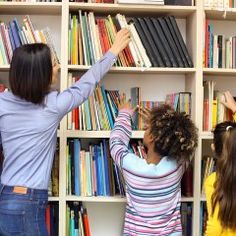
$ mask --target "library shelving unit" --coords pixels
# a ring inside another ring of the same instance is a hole
[[[204,148],[212,138],[211,132],[202,132],[203,102],[203,78],[210,79],[214,78],[218,82],[221,89],[234,88],[233,84],[234,82],[233,77],[236,73],[236,69],[212,69],[204,68],[202,64],[204,44],[204,34],[205,30],[204,19],[207,18],[213,21],[218,32],[222,31],[228,34],[233,33],[233,25],[236,18],[236,11],[231,9],[218,9],[204,8],[202,0],[196,2],[195,6],[163,6],[104,4],[82,3],[70,2],[67,0],[60,2],[53,3],[47,2],[31,3],[23,2],[0,2],[0,20],[7,22],[15,17],[22,19],[24,15],[30,15],[32,22],[36,28],[42,28],[47,26],[50,28],[52,36],[61,63],[60,78],[56,87],[62,91],[67,87],[67,80],[69,71],[77,76],[83,74],[90,67],[82,65],[68,65],[68,34],[69,12],[79,12],[77,10],[92,11],[96,14],[107,16],[109,14],[114,15],[118,13],[124,14],[128,17],[137,16],[159,16],[172,15],[176,17],[177,22],[194,64],[194,68],[153,68],[145,69],[141,68],[113,67],[102,81],[106,88],[111,89],[118,89],[130,96],[130,88],[138,86],[141,88],[141,96],[142,100],[164,100],[166,94],[184,91],[192,93],[192,118],[199,128],[199,143],[194,160],[193,196],[188,198],[184,197],[180,200],[183,202],[191,202],[193,205],[192,224],[192,235],[198,236],[200,231],[200,203],[206,199],[201,194],[201,159]],[[66,196],[66,147],[68,138],[77,138],[91,140],[95,139],[109,138],[110,131],[85,131],[67,130],[67,120],[66,116],[61,122],[58,134],[60,148],[59,191],[59,197],[50,197],[49,201],[59,202],[59,236],[66,236],[66,203],[74,201],[83,201],[88,210],[88,213],[92,236],[118,236],[122,235],[122,229],[125,207],[125,199],[118,196],[114,197],[88,197]],[[0,66],[0,83],[7,83],[9,66]],[[143,131],[133,131],[132,138],[143,138]],[[222,76],[226,79],[227,83],[222,80]]]

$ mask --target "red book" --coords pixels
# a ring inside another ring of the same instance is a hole
[[[88,218],[87,211],[86,209],[83,209],[83,220],[84,226],[85,236],[91,236],[89,222]]]
[[[47,229],[49,236],[50,234],[51,223],[50,220],[50,205],[48,205],[46,209],[46,215],[45,213],[46,223]]]

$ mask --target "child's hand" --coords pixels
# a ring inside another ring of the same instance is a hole
[[[119,111],[123,109],[129,110],[131,113],[132,115],[136,109],[137,108],[132,108],[131,103],[131,101],[130,100],[126,101],[126,99],[125,94],[121,94],[119,99],[117,99],[118,107]]]
[[[145,122],[147,122],[149,120],[150,116],[150,109],[141,107],[139,107],[139,114],[141,115]]]
[[[229,91],[226,91],[224,94],[225,98],[225,101],[222,101],[222,105],[223,104],[228,108],[234,113],[236,112],[236,103],[233,97]]]
[[[129,30],[125,28],[121,29],[116,35],[116,36],[115,40],[111,48],[110,49],[111,52],[117,56],[118,56],[119,53],[127,46],[131,39],[130,38],[131,35]]]

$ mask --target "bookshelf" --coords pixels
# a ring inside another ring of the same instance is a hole
[[[236,19],[236,9],[225,9],[203,8],[203,1],[195,1],[197,6],[164,6],[130,5],[78,3],[72,3],[67,0],[61,2],[52,3],[0,2],[0,20],[7,22],[15,16],[20,19],[27,14],[32,18],[33,24],[39,28],[46,26],[50,28],[60,60],[61,65],[60,78],[57,87],[61,91],[67,87],[67,78],[69,71],[78,76],[82,74],[90,67],[79,65],[72,65],[68,64],[68,34],[69,12],[76,12],[79,10],[92,11],[96,14],[105,16],[111,14],[122,13],[129,17],[136,16],[158,16],[173,15],[177,18],[177,22],[182,34],[194,64],[194,68],[151,68],[147,69],[134,67],[112,68],[110,72],[105,77],[102,82],[108,89],[119,89],[130,95],[130,87],[139,86],[142,88],[142,99],[158,100],[163,99],[166,94],[173,92],[187,91],[192,93],[192,117],[199,129],[199,144],[194,160],[193,197],[182,197],[181,202],[189,202],[193,204],[193,215],[192,236],[198,236],[200,227],[200,203],[206,200],[201,194],[201,163],[202,151],[207,142],[213,138],[211,132],[203,132],[202,128],[203,106],[203,90],[202,88],[203,78],[209,79],[214,78],[222,89],[229,88],[234,88],[234,77],[236,74],[236,69],[225,69],[203,68],[202,57],[204,45],[203,39],[205,30],[204,19],[207,18],[213,21],[219,31],[224,30],[225,26],[229,22],[230,27],[228,27],[227,32],[234,32],[233,24]],[[118,196],[112,197],[79,197],[66,195],[66,147],[68,138],[78,138],[91,140],[96,139],[109,138],[110,131],[77,131],[67,130],[67,121],[66,117],[61,122],[58,134],[60,149],[59,190],[59,197],[50,197],[48,201],[58,202],[59,206],[59,236],[65,236],[66,228],[66,203],[74,201],[83,201],[88,210],[91,229],[93,236],[121,236],[126,199]],[[0,82],[7,83],[7,75],[9,70],[9,66],[0,66]],[[138,139],[143,138],[143,131],[134,131],[131,138]]]

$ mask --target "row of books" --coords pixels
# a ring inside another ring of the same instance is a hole
[[[116,33],[122,28],[129,28],[131,33],[131,41],[124,51],[120,53],[115,66],[130,67],[193,67],[193,63],[189,54],[182,36],[175,19],[173,16],[154,18],[148,18],[134,17],[128,22],[125,16],[121,14],[118,14],[114,17],[108,16],[107,18],[101,17],[95,17],[94,12],[82,12],[80,9],[78,14],[70,14],[69,33],[69,64],[92,65],[110,48],[114,41]]]
[[[33,43],[43,43],[47,44],[50,48],[53,56],[58,63],[59,63],[59,59],[58,59],[57,55],[50,32],[49,28],[47,26],[45,29],[39,30],[35,30],[35,29],[29,16],[27,14],[23,19],[23,23],[21,27],[17,19],[18,18],[15,18],[7,24],[3,22],[0,23],[0,65],[9,65],[13,54],[13,51],[18,47],[22,45]]]
[[[91,236],[90,226],[89,221],[88,212],[87,214],[87,209],[83,206],[82,202],[73,202],[67,204],[66,217],[66,235],[69,236]]]
[[[85,197],[94,196],[111,196],[118,195],[123,196],[125,195],[123,179],[118,168],[114,163],[111,157],[109,147],[109,141],[105,139],[95,142],[95,144],[86,144],[84,140],[74,139],[69,139],[67,146],[68,153],[67,154],[67,193],[68,195],[87,196]],[[182,196],[189,197],[193,197],[193,166],[191,164],[185,173],[182,179],[181,186]],[[145,148],[143,144],[140,140],[131,140],[129,146],[129,150],[135,154],[140,158],[145,159],[147,157]],[[80,146],[87,146],[84,149]],[[89,151],[85,151],[86,148]]]
[[[97,144],[93,144],[89,145],[88,150],[90,151],[86,151],[81,147],[81,143],[79,139],[72,139],[68,140],[68,144],[67,163],[67,195],[88,196],[110,196],[119,195],[124,196],[124,190],[122,182],[122,178],[119,171],[118,167],[114,164],[110,154],[108,140],[103,140]]]
[[[205,55],[204,66],[210,68],[236,68],[236,62],[235,58],[236,52],[236,36],[226,38],[225,35],[214,35],[214,28],[213,24],[209,23],[209,20],[206,20],[205,42]]]
[[[118,106],[117,102],[121,94],[120,94],[118,90],[106,90],[103,85],[100,86],[98,85],[92,95],[81,105],[70,112],[67,116],[67,130],[111,130],[113,126],[118,113]],[[141,87],[134,87],[130,89],[131,99],[131,103],[132,107],[136,107],[138,105],[145,108],[152,109],[153,107],[157,107],[161,104],[166,103],[172,106],[176,111],[181,112],[185,112],[190,115],[191,113],[191,93],[186,92],[182,92],[178,93],[168,94],[165,101],[142,101],[140,93],[141,93]],[[133,130],[143,130],[144,126],[144,121],[137,111],[134,116],[133,123]],[[70,72],[68,79],[68,87],[70,87],[73,83],[79,79],[79,77],[74,77]]]
[[[181,214],[182,230],[182,235],[185,236],[191,236],[192,234],[192,217],[193,207],[192,203],[187,203],[183,202],[182,204],[181,202]]]
[[[222,8],[232,8],[236,7],[236,1],[234,0],[204,0],[204,6],[207,7]]]
[[[232,120],[232,112],[228,109],[222,104],[222,101],[225,101],[225,97],[223,93],[223,92],[216,90],[215,89],[216,82],[214,81],[208,80],[210,81],[204,81],[203,84],[204,93],[203,108],[203,131],[211,131],[216,125],[216,124],[220,123],[224,121],[228,121]]]
[[[208,176],[214,172],[216,167],[216,159],[211,156],[203,156],[202,160],[201,173],[201,180],[202,188],[201,186],[202,192],[203,197],[205,192],[204,188],[204,184]]]
[[[45,216],[47,229],[48,233],[49,236],[58,236],[59,234],[59,207],[58,203],[50,202],[47,207],[46,210]]]
[[[147,5],[151,4],[158,5],[177,5],[192,6],[194,5],[194,1],[192,0],[153,0],[149,1],[145,0],[68,0],[71,2],[78,2],[95,3],[116,3],[123,4],[121,3],[128,4],[142,4]]]

